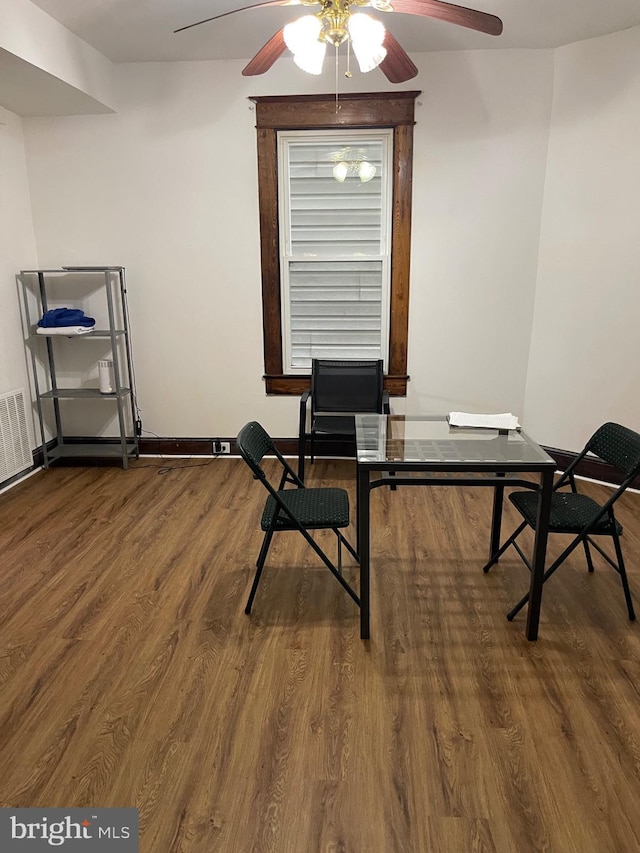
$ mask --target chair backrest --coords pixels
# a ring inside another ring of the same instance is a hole
[[[316,412],[383,413],[383,360],[346,360],[312,359],[311,389],[312,411]]]
[[[236,445],[240,454],[256,476],[263,480],[266,480],[265,473],[260,464],[264,456],[275,451],[272,439],[258,422],[253,421],[246,424],[239,433],[236,439]]]
[[[626,478],[638,473],[640,469],[640,435],[632,430],[613,422],[608,422],[601,426],[593,435],[584,449],[591,452],[623,473]]]
[[[287,484],[292,484],[298,487],[304,487],[302,482],[278,449],[265,429],[257,421],[250,421],[242,428],[236,439],[236,445],[241,456],[251,469],[256,479],[260,480],[270,493],[275,496],[277,491],[281,489]],[[270,481],[261,465],[262,459],[268,454],[276,458],[280,464],[281,476],[279,485],[275,487]]]

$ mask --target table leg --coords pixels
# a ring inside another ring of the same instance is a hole
[[[357,477],[357,533],[358,551],[360,563],[360,639],[369,639],[370,635],[370,502],[369,471],[358,466]]]
[[[526,636],[528,640],[535,641],[538,636],[538,630],[546,555],[546,551],[554,476],[553,468],[545,471],[541,474],[541,491],[538,503],[534,549],[530,580],[529,601],[527,613]]]
[[[500,542],[501,526],[504,492],[504,486],[498,485],[494,487],[494,495],[490,545],[489,560],[490,562],[500,547]],[[501,477],[505,477],[504,473],[497,472],[496,476]]]

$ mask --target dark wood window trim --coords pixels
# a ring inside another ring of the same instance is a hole
[[[392,395],[402,396],[406,395],[411,222],[413,146],[415,100],[420,91],[369,94],[363,93],[340,95],[337,111],[335,95],[276,96],[252,97],[256,110],[262,279],[265,381],[267,394],[299,394],[309,386],[309,377],[285,375],[283,369],[278,218],[278,177],[277,132],[283,130],[365,128],[393,128],[394,132],[390,320],[390,342],[388,371],[384,385]]]

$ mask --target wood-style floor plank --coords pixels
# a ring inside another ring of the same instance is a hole
[[[357,609],[298,534],[276,535],[250,618],[243,611],[261,541],[259,519],[265,494],[240,459],[217,459],[207,465],[192,460],[170,463],[166,474],[143,459],[128,471],[112,468],[56,468],[37,474],[0,497],[0,806],[131,806],[139,808],[141,853],[363,853],[570,851],[604,853],[640,850],[640,628],[628,620],[618,576],[598,558],[591,576],[578,550],[544,588],[539,641],[531,644],[524,637],[525,611],[511,624],[505,614],[527,587],[527,573],[513,550],[485,576],[491,508],[489,489],[411,487],[372,493],[372,639],[360,641]],[[631,587],[640,608],[640,495],[628,493],[618,508]],[[311,483],[347,487],[355,510],[353,461],[321,462],[309,467]],[[608,493],[603,485],[588,483],[583,487],[598,500]],[[357,585],[358,568],[347,559],[344,574]],[[504,531],[518,522],[506,501]],[[318,539],[329,551],[336,543],[324,531]],[[559,537],[550,539],[550,556],[561,552]]]

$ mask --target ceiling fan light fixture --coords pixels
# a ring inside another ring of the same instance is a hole
[[[307,73],[318,76],[322,73],[323,64],[326,52],[326,44],[322,43],[317,44],[293,55],[294,62],[299,68]]]
[[[359,25],[370,16],[359,13],[352,15],[352,9],[367,7],[381,13],[400,12],[419,17],[433,18],[493,36],[499,36],[503,31],[503,22],[495,15],[437,0],[266,0],[266,2],[254,2],[237,9],[220,13],[176,29],[176,33],[241,12],[268,6],[287,6],[321,7],[317,14],[305,16],[304,23],[295,22],[278,30],[261,48],[242,71],[243,76],[254,76],[267,73],[289,46],[299,67],[312,74],[319,74],[327,43],[336,47],[336,69],[338,65],[337,49],[343,42],[352,43],[362,70],[366,72],[377,66],[392,84],[403,83],[417,76],[420,71],[391,32],[385,32],[379,21],[380,29],[375,37],[358,32]],[[304,38],[297,30],[301,27],[314,28],[313,36]],[[346,77],[352,77],[347,60]],[[375,18],[368,20],[376,27]],[[322,44],[317,48],[316,41]]]
[[[363,13],[351,15],[349,22],[349,34],[358,63],[362,72],[366,73],[377,67],[386,58],[387,50],[383,46],[386,33],[385,29],[381,22]]]
[[[322,74],[322,65],[327,48],[326,42],[320,40],[320,35],[322,31],[322,24],[315,15],[307,15],[285,26],[283,33],[284,42],[293,55],[293,60],[298,67],[310,74]]]
[[[385,58],[387,54],[387,50],[382,46],[372,49],[368,46],[364,46],[359,42],[353,41],[352,44],[354,53],[357,59],[361,72],[366,73],[376,68]]]
[[[320,40],[322,25],[318,18],[313,15],[307,15],[285,26],[283,33],[284,40],[286,45],[292,53],[295,64],[307,73],[320,76],[326,51],[326,43]]]
[[[286,45],[293,54],[300,52],[319,39],[322,28],[321,23],[317,17],[313,15],[306,15],[288,24],[284,27],[283,34],[284,40]]]

